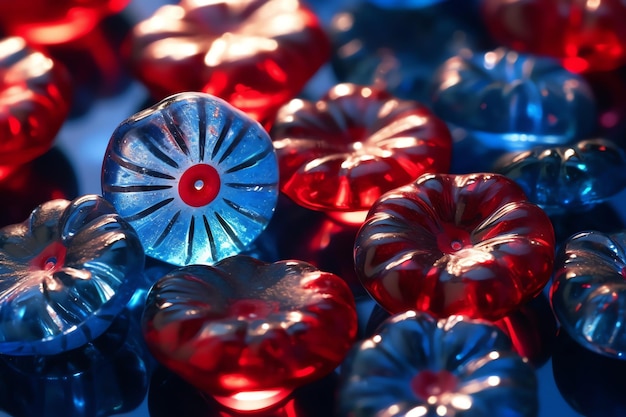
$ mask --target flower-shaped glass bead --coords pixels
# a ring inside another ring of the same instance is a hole
[[[425,172],[447,172],[450,163],[451,137],[446,125],[418,102],[398,99],[383,90],[351,84],[340,84],[335,86],[319,101],[313,102],[296,99],[281,108],[271,131],[280,164],[281,191],[301,206],[330,213],[361,213],[360,220],[375,201],[385,192],[413,181]]]
[[[565,242],[557,260],[550,295],[553,310],[563,329],[576,341],[590,350],[609,356],[624,358],[626,354],[626,333],[623,325],[623,312],[626,301],[626,234],[623,230],[612,234],[607,234],[595,231],[584,231],[573,236]]]
[[[274,117],[276,109],[294,97],[303,87],[309,79],[326,61],[330,54],[329,42],[315,15],[298,0],[225,0],[206,2],[183,0],[180,4],[162,6],[153,16],[137,25],[133,31],[131,63],[138,77],[157,99],[183,91],[202,91],[222,98],[264,124]]]
[[[185,265],[193,263],[211,263],[243,251],[264,229],[273,215],[278,195],[278,165],[271,139],[259,124],[223,100],[204,93],[182,93],[167,98],[155,105],[134,115],[120,124],[113,134],[105,154],[102,176],[103,195],[137,231],[147,255],[175,265]]]
[[[29,47],[24,39],[17,37],[11,37],[0,40],[0,172],[5,167],[14,167],[30,161],[49,150],[58,131],[69,113],[71,97],[71,88],[69,76],[65,68],[45,54]]]
[[[460,54],[447,60],[435,73],[432,83],[432,108],[436,114],[451,125],[451,129],[463,129],[468,137],[462,140],[469,145],[458,148],[459,154],[454,157],[465,159],[477,158],[481,152],[512,151],[524,150],[537,145],[561,145],[575,139],[583,139],[595,126],[595,102],[590,88],[583,78],[566,70],[556,61],[549,58],[526,55],[501,48],[481,54]]]
[[[99,196],[86,195],[72,201],[52,200],[37,207],[24,223],[7,226],[0,230],[0,353],[14,355],[55,354],[81,346],[103,333],[118,314],[123,310],[133,294],[144,265],[144,252],[135,231],[119,216],[108,202]]]
[[[343,364],[339,392],[339,404],[340,416],[372,417],[385,415],[402,416],[504,416],[535,417],[538,411],[537,381],[532,367],[513,350],[509,338],[491,323],[473,320],[458,316],[437,320],[427,314],[411,311],[391,317],[383,323],[375,335],[362,341],[355,346]]]
[[[537,147],[527,151],[505,155],[494,165],[494,171],[504,175],[516,181],[524,190],[529,199],[551,213],[561,213],[565,211],[578,211],[587,209],[614,196],[626,187],[626,154],[615,142],[603,139],[587,139],[570,146],[544,147]]]
[[[532,54],[550,56],[561,60],[564,66],[574,72],[597,71],[613,70],[626,62],[626,29],[623,24],[626,14],[626,4],[621,0],[598,0],[590,1],[568,0],[483,0],[481,4],[484,23],[499,44]]]
[[[366,290],[391,314],[409,310],[426,311],[438,317],[460,314],[470,317],[494,320],[503,317],[540,292],[549,279],[552,269],[555,246],[554,232],[549,218],[541,208],[529,202],[520,187],[509,178],[495,174],[448,175],[442,174],[428,174],[419,178],[415,183],[393,190],[382,196],[370,211],[356,238],[354,253],[356,270]]]
[[[149,347],[158,360],[192,384],[211,395],[228,407],[241,410],[265,408],[283,399],[295,388],[331,372],[342,360],[354,341],[357,326],[355,304],[349,289],[342,279],[333,274],[322,272],[303,261],[283,261],[268,264],[251,257],[240,255],[222,260],[213,266],[191,265],[173,271],[157,281],[149,293],[143,318],[144,334]]]

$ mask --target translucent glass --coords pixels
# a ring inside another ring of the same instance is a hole
[[[213,396],[228,407],[240,410],[250,410],[268,407],[283,399],[295,388],[320,378],[335,369],[343,359],[356,337],[357,323],[355,304],[348,286],[336,275],[320,271],[311,265],[300,261],[282,261],[269,264],[240,254],[223,260],[213,266],[191,265],[170,272],[155,284],[148,295],[143,320],[146,341],[157,360],[203,391]]]
[[[301,206],[326,212],[361,213],[358,223],[362,221],[365,213],[384,192],[412,181],[425,172],[448,172],[452,143],[447,126],[424,105],[416,101],[399,99],[381,89],[344,83],[333,86],[318,102],[296,99],[281,108],[271,131],[280,166],[281,191]]]
[[[264,124],[271,123],[277,108],[296,96],[307,82],[328,59],[330,54],[330,43],[315,14],[299,0],[241,0],[203,1],[182,0],[176,4],[163,5],[152,16],[136,25],[129,39],[131,48],[130,64],[138,78],[147,86],[154,98],[159,99],[183,91],[202,91],[222,98]]]
[[[551,214],[586,210],[614,196],[626,187],[626,154],[615,142],[603,139],[589,139],[578,142],[572,146],[538,147],[525,152],[508,155],[500,159],[493,170],[516,181],[524,190],[529,199],[542,207]]]
[[[2,172],[10,166],[17,166],[30,161],[49,150],[58,132],[69,113],[72,96],[71,79],[65,67],[45,53],[31,47],[23,38],[17,37],[0,38],[0,179],[4,176]],[[14,3],[0,2],[0,16],[5,5]]]
[[[356,270],[362,283],[375,300],[389,312],[398,313],[409,309],[428,312],[438,317],[460,314],[470,317],[496,320],[505,316],[539,293],[550,279],[554,257],[555,239],[551,221],[543,210],[528,201],[520,187],[508,178],[495,174],[449,175],[441,174],[425,174],[414,183],[393,190],[382,196],[372,208],[356,237],[354,257]]]
[[[626,233],[622,231],[609,234],[593,231],[579,232],[566,241],[555,266],[555,273],[550,292],[552,307],[563,329],[576,341],[590,350],[609,356],[622,358],[626,357],[626,327],[625,323],[626,299]]]
[[[576,72],[598,72],[609,71],[623,65],[626,61],[626,32],[623,25],[626,14],[626,3],[622,0],[483,0],[481,3],[482,21],[499,44],[532,54],[557,58],[570,70]]]
[[[561,145],[577,138],[582,139],[595,125],[595,102],[590,88],[583,78],[566,70],[556,61],[548,58],[526,55],[501,48],[483,53],[463,53],[449,59],[435,73],[432,83],[432,108],[439,117],[457,127],[464,129],[476,142],[476,146],[505,150],[524,150],[537,145]],[[464,158],[473,158],[471,153]]]
[[[0,228],[0,353],[14,355],[48,355],[62,352],[82,346],[103,333],[132,297],[144,265],[144,254],[138,236],[128,223],[121,218],[107,201],[98,196],[88,195],[72,200],[52,200],[37,207],[26,222]]]
[[[262,232],[272,217],[277,202],[278,190],[278,164],[272,143],[268,135],[259,124],[221,99],[202,93],[182,93],[170,97],[122,122],[114,132],[105,153],[102,175],[103,195],[136,230],[142,242],[147,255],[172,264],[212,263],[245,250]]]
[[[427,314],[410,311],[392,317],[384,322],[374,336],[361,341],[355,346],[342,366],[338,400],[339,416],[434,416],[445,417],[462,416],[467,417],[501,416],[534,417],[538,412],[537,380],[532,366],[515,352],[508,337],[492,324],[484,321],[475,321],[459,316],[436,320]]]

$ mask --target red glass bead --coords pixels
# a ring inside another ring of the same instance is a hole
[[[357,320],[355,303],[347,285],[334,274],[323,272],[303,261],[285,261],[269,264],[241,254],[223,260],[212,266],[193,265],[174,270],[157,281],[148,295],[143,318],[144,334],[150,350],[161,363],[201,390],[210,394],[227,407],[239,410],[251,410],[269,407],[286,398],[293,389],[330,373],[343,359],[356,337]]]
[[[614,69],[626,62],[626,27],[623,23],[626,18],[626,4],[620,0],[483,0],[482,11],[486,26],[497,41],[516,50],[541,55],[551,56],[560,59],[567,69],[574,72]]]
[[[412,309],[428,312],[439,317],[461,314],[474,318],[499,319],[511,312],[540,292],[550,278],[554,257],[555,239],[551,221],[543,210],[528,201],[520,187],[507,177],[493,174],[450,175],[440,174],[422,175],[415,183],[394,190],[382,196],[369,212],[367,219],[358,232],[355,244],[355,266],[363,285],[378,303],[392,314]]]
[[[281,191],[301,206],[330,213],[347,222],[360,223],[373,203],[385,192],[413,181],[425,172],[448,172],[451,155],[451,136],[445,123],[433,115],[426,107],[415,101],[399,100],[383,90],[351,84],[335,85],[318,103],[296,99],[281,108],[270,133],[279,158]]]
[[[164,5],[150,18],[136,25],[131,38],[131,63],[137,76],[148,88],[157,100],[182,91],[201,91],[220,97],[264,124],[274,118],[276,109],[294,97],[317,70],[326,62],[330,55],[330,44],[315,15],[298,0],[228,0],[205,2],[182,0],[179,5]]]
[[[29,47],[23,38],[10,37],[0,40],[0,170],[13,168],[30,161],[49,150],[57,133],[68,114],[71,100],[71,87],[69,76],[64,67],[43,53]]]
[[[21,0],[17,1],[0,1],[0,25],[6,33],[25,38],[29,43],[44,45],[65,43],[89,33],[100,21],[103,17],[120,11],[128,4],[129,0]]]

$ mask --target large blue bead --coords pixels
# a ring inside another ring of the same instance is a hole
[[[272,217],[278,198],[278,165],[271,139],[261,126],[242,112],[219,98],[203,93],[181,93],[170,97],[122,122],[114,132],[105,153],[102,175],[103,195],[137,231],[147,255],[168,263],[180,266],[197,263],[210,264],[243,251],[260,235]]]
[[[587,136],[595,126],[595,103],[591,89],[582,77],[566,70],[556,61],[548,58],[532,56],[500,48],[486,53],[463,53],[449,59],[438,69],[433,78],[431,90],[432,109],[437,115],[448,123],[455,139],[453,158],[453,172],[489,171],[496,158],[506,151],[522,151],[538,145],[558,146]]]

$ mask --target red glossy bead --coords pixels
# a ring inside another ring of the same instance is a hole
[[[398,99],[383,90],[351,84],[335,85],[318,103],[295,99],[280,109],[271,133],[279,160],[282,192],[303,207],[332,213],[342,220],[355,219],[356,224],[362,222],[366,211],[385,192],[413,181],[422,174],[429,172],[447,172],[450,164],[452,140],[447,125],[418,102]]]
[[[250,257],[239,255],[221,261],[213,266],[188,266],[172,271],[156,282],[148,295],[143,318],[144,334],[150,349],[159,361],[198,388],[210,394],[227,407],[240,410],[248,410],[266,408],[284,399],[295,388],[330,373],[343,359],[355,339],[357,324],[355,304],[347,285],[336,275],[320,271],[311,265],[301,261],[284,261],[268,264]]]
[[[69,111],[71,98],[71,86],[68,74],[64,67],[43,53],[36,50],[27,45],[24,39],[17,37],[10,37],[0,40],[0,168],[10,169],[32,160],[49,150],[59,129],[65,120]]]
[[[226,0],[207,2],[182,0],[179,5],[168,5],[158,9],[152,17],[136,25],[131,38],[131,63],[137,76],[148,88],[154,97],[158,99],[183,91],[201,91],[220,97],[262,123],[268,122],[274,117],[276,109],[294,97],[317,70],[326,62],[330,55],[330,44],[315,15],[298,0]]]
[[[120,11],[128,4],[129,0],[20,0],[16,1],[0,1],[0,25],[6,33],[25,38],[29,43],[42,45],[59,44],[71,41],[88,33],[98,24],[103,17]]]
[[[449,175],[441,174],[429,174],[421,177],[414,183],[394,190],[384,195],[372,208],[357,235],[355,245],[355,266],[362,283],[375,300],[389,312],[396,313],[412,309],[428,312],[439,317],[461,314],[474,318],[500,319],[540,292],[550,278],[554,257],[555,237],[550,219],[539,207],[527,201],[522,189],[510,179],[496,174]]]
[[[597,70],[610,70],[626,63],[626,4],[619,0],[483,0],[482,8],[485,24],[496,40],[502,44],[520,51],[559,58],[567,69],[574,72],[581,72]]]

